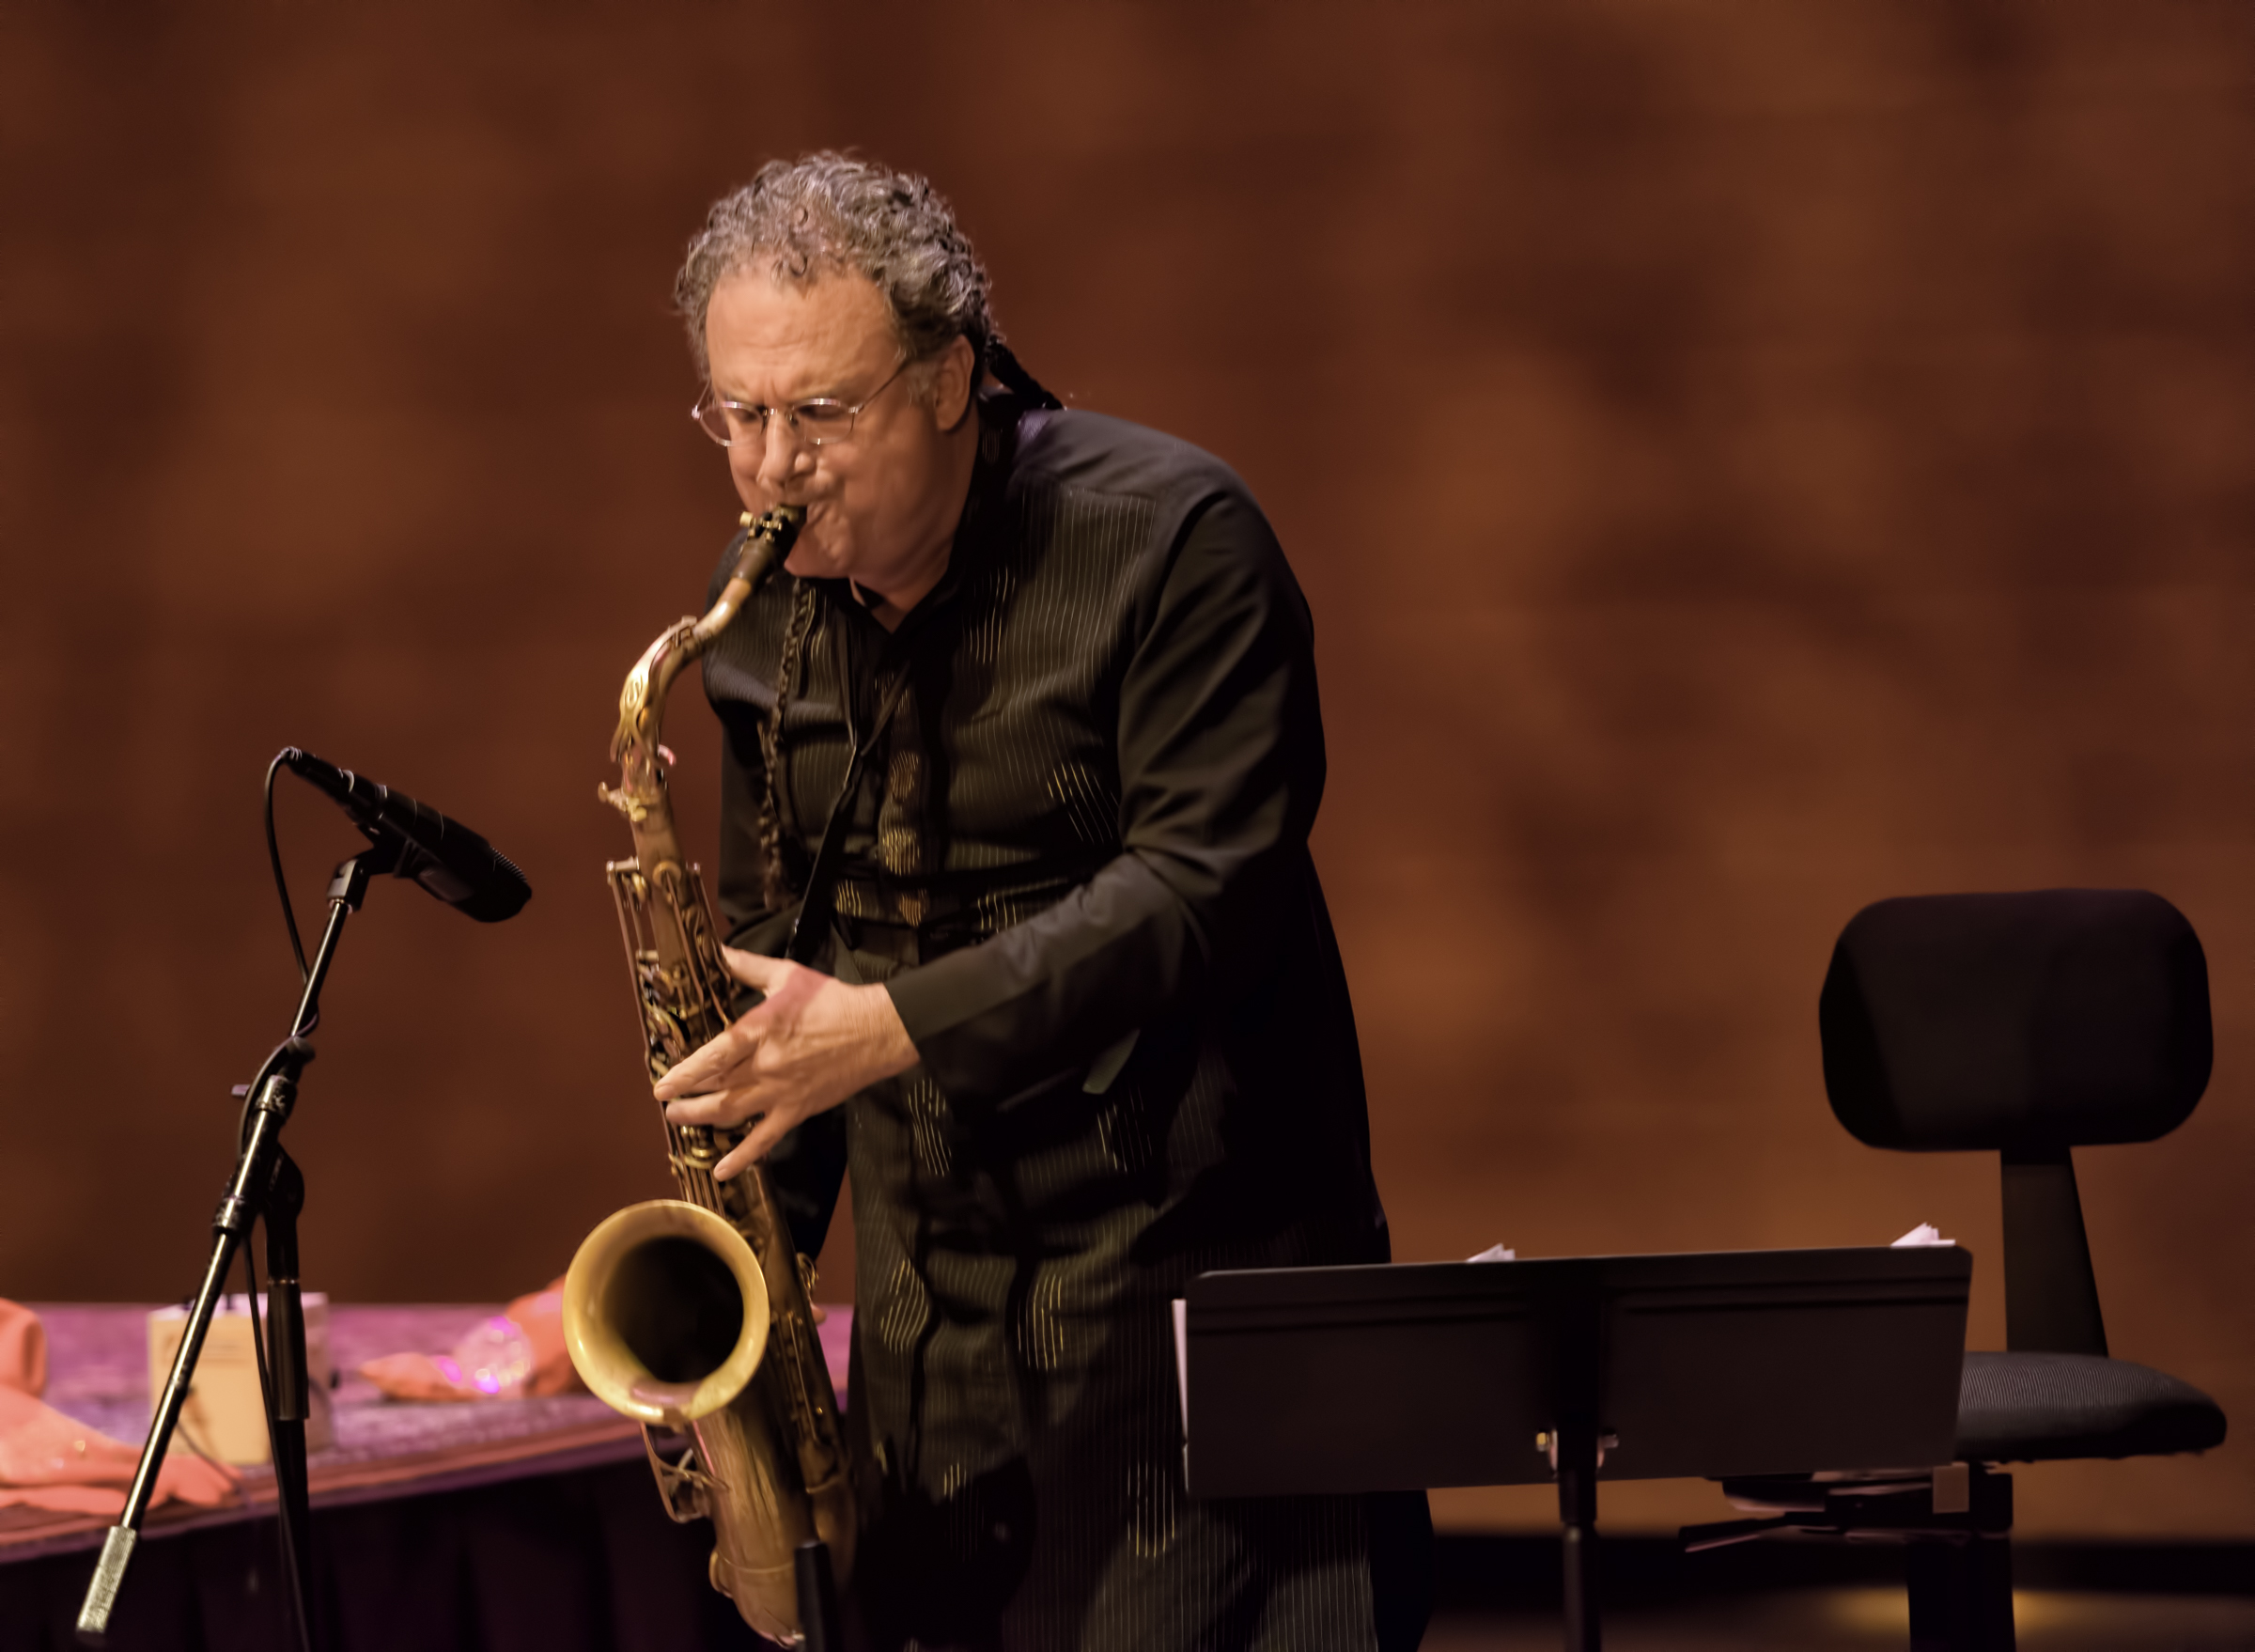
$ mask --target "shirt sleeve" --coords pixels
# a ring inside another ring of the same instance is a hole
[[[956,1103],[1002,1102],[1084,1069],[1095,1056],[1157,1019],[1226,1005],[1272,970],[1290,909],[1306,898],[1307,842],[1324,783],[1324,756],[1308,610],[1266,520],[1247,497],[1226,491],[1207,501],[1177,537],[1144,595],[1117,703],[1123,851],[1046,911],[979,943],[894,977],[885,984],[928,1072]]]

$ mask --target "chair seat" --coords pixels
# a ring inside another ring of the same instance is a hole
[[[2216,1402],[2185,1382],[2149,1367],[2099,1356],[2051,1352],[1968,1352],[1964,1356],[1956,1452],[1961,1461],[1992,1462],[2161,1455],[2209,1450],[2226,1438],[2226,1418]]]

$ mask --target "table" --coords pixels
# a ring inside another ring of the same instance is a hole
[[[446,1349],[499,1305],[334,1306],[330,1309],[330,1344],[337,1370],[334,1445],[310,1458],[318,1620],[332,1652],[539,1648],[541,1652],[670,1652],[763,1645],[703,1580],[710,1526],[669,1522],[651,1483],[638,1427],[587,1395],[446,1405],[389,1403],[353,1373],[378,1354]],[[275,1530],[272,1471],[245,1469],[242,1502],[212,1510],[168,1504],[150,1513],[120,1601],[111,1644],[121,1652],[287,1647],[277,1591],[286,1589]],[[14,1652],[77,1652],[71,1629],[106,1519],[0,1507],[0,1644]],[[146,1305],[37,1304],[50,1342],[49,1404],[77,1420],[131,1442],[147,1438]],[[820,1334],[842,1395],[851,1309],[832,1308]]]

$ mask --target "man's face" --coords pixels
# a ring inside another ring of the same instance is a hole
[[[855,273],[830,274],[804,286],[786,285],[754,271],[727,278],[714,290],[708,312],[706,337],[711,386],[719,397],[778,410],[821,397],[862,408],[848,437],[814,446],[780,413],[769,416],[764,433],[748,429],[725,450],[739,496],[755,513],[784,503],[807,506],[809,519],[785,565],[794,575],[850,578],[880,593],[949,543],[962,502],[961,466],[950,461],[968,407],[968,384],[955,385],[959,373],[910,366],[888,384],[902,356],[884,300],[871,282]]]

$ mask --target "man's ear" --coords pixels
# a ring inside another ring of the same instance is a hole
[[[976,355],[967,338],[958,335],[928,369],[928,402],[937,427],[943,432],[953,432],[969,413],[977,372]]]

